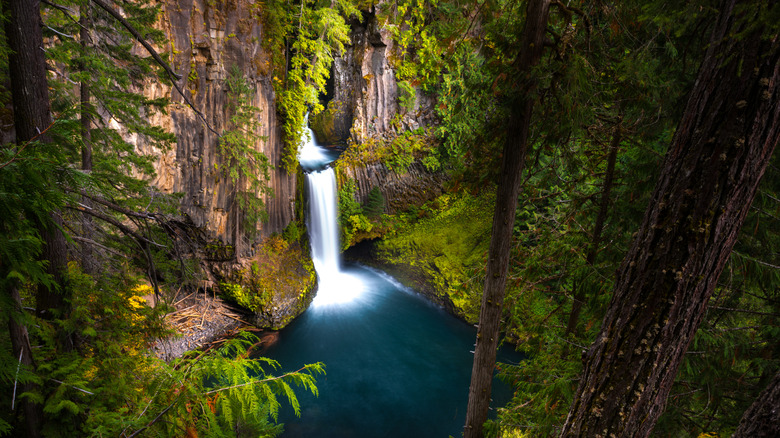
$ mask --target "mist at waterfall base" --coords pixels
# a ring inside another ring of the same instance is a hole
[[[407,438],[460,436],[465,418],[475,336],[475,328],[455,318],[382,272],[356,265],[342,265],[339,254],[335,176],[325,163],[306,162],[304,169],[308,169],[307,182],[310,208],[308,224],[312,247],[312,254],[319,279],[319,290],[310,308],[279,333],[278,341],[264,352],[264,356],[277,360],[285,370],[295,370],[308,363],[323,362],[326,366],[326,375],[317,376],[318,398],[300,388],[296,393],[301,407],[301,417],[295,417],[292,407],[283,402],[278,421],[285,424],[284,437],[403,437]],[[504,405],[511,397],[510,389],[496,380],[493,396],[495,406]],[[499,352],[499,361],[516,362],[522,358],[510,350]]]

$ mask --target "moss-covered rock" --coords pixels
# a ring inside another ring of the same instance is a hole
[[[316,274],[308,250],[296,240],[291,243],[279,236],[272,236],[257,247],[254,257],[241,261],[240,265],[221,277],[219,284],[219,290],[224,297],[252,314],[252,322],[259,327],[264,328],[281,329],[307,308],[313,298],[316,285]]]
[[[324,145],[337,145],[346,144],[349,134],[349,126],[343,119],[343,104],[339,101],[332,101],[328,104],[328,108],[311,117],[310,120],[310,126],[318,142]]]
[[[357,248],[347,255],[385,270],[404,284],[419,292],[457,316],[469,322],[476,322],[478,318],[486,254],[489,245],[492,216],[493,197],[489,195],[472,196],[467,194],[446,194],[420,208],[413,208],[404,215],[399,215],[392,232],[362,248]]]

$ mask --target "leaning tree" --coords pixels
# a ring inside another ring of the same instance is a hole
[[[502,158],[501,173],[499,178],[485,281],[476,339],[464,434],[465,438],[483,437],[483,424],[487,421],[493,374],[495,366],[503,299],[505,290],[514,221],[523,168],[528,144],[529,130],[535,100],[533,94],[536,84],[532,69],[539,63],[543,52],[545,29],[549,12],[550,0],[531,0],[528,5],[526,22],[521,41],[520,52],[513,65],[521,88],[520,98],[513,102]]]
[[[618,271],[612,299],[597,339],[584,355],[584,370],[561,436],[645,437],[649,435],[662,411],[683,357],[704,315],[708,301],[733,247],[780,134],[780,48],[775,21],[780,6],[778,1],[746,1],[724,0],[696,81],[664,162],[660,176],[642,223]]]

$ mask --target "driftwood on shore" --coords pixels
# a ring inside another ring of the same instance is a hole
[[[158,340],[154,346],[154,350],[158,356],[167,361],[180,357],[188,351],[204,348],[211,348],[220,344],[241,331],[261,331],[246,321],[244,315],[219,297],[200,292],[194,292],[173,303],[175,310],[165,315],[165,321],[176,334],[165,339]]]

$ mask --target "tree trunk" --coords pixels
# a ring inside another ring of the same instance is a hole
[[[682,359],[703,317],[707,303],[732,249],[768,162],[780,136],[780,52],[776,35],[762,40],[760,6],[741,8],[742,16],[733,16],[735,0],[725,0],[697,79],[664,163],[660,177],[640,228],[618,272],[613,296],[599,335],[584,357],[584,370],[561,436],[618,437],[645,437],[649,435],[662,411]]]
[[[35,366],[27,328],[21,321],[23,317],[23,311],[21,299],[16,285],[11,284],[7,291],[14,310],[9,317],[8,325],[13,357],[18,359],[20,365],[34,370]],[[15,389],[13,404],[17,401],[25,420],[25,431],[27,437],[41,437],[40,426],[43,421],[43,405],[32,402],[29,398],[20,398],[21,393],[34,392],[39,389],[38,385],[30,382],[19,384]]]
[[[91,130],[92,118],[92,109],[90,101],[90,86],[88,80],[82,80],[80,84],[81,126],[82,150],[81,148],[82,170],[87,173],[91,172],[93,167],[92,156]],[[95,240],[92,216],[84,213],[81,217],[83,236],[91,241],[83,241],[81,245],[81,258],[82,270],[86,273],[93,276],[99,272],[91,242]],[[90,6],[88,2],[81,6],[79,23],[80,27],[80,41],[82,49],[82,56],[86,55],[90,46],[90,37],[89,33],[90,21]],[[81,202],[88,208],[92,208],[92,200],[86,196],[82,196]],[[82,72],[87,72],[85,67],[82,63],[79,67]]]
[[[549,10],[550,0],[534,0],[529,2],[520,55],[516,62],[519,77],[524,81],[521,97],[515,103],[510,117],[508,131],[503,152],[501,173],[499,178],[488,262],[477,335],[464,434],[465,438],[483,437],[483,424],[487,421],[502,309],[520,182],[527,149],[528,136],[534,101],[533,92],[536,86],[530,70],[540,61],[544,45],[543,40]]]
[[[761,393],[757,399],[744,414],[736,431],[731,438],[774,438],[780,436],[780,372],[778,372],[765,390]]]
[[[36,140],[43,143],[52,142],[47,131],[52,125],[45,56],[41,29],[40,4],[38,0],[3,0],[3,7],[9,18],[5,26],[8,45],[12,52],[9,56],[9,69],[11,84],[16,139],[19,144]],[[60,213],[55,211],[51,213],[49,223],[39,223],[40,234],[44,241],[42,256],[47,262],[47,271],[52,277],[56,287],[48,287],[42,284],[38,286],[37,301],[37,311],[40,316],[51,318],[56,313],[65,313],[68,305],[65,295],[64,276],[67,264],[67,250],[65,238],[61,230],[62,219]]]

